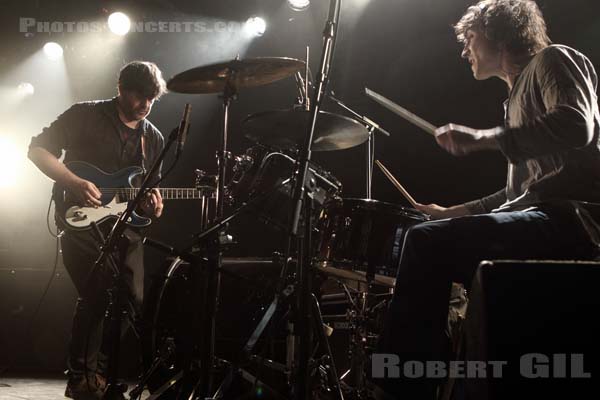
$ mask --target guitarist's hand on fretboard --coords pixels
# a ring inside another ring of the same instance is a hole
[[[146,194],[146,198],[142,202],[141,207],[145,215],[157,217],[158,218],[162,215],[163,207],[163,202],[162,197],[159,190],[155,188],[150,191]]]

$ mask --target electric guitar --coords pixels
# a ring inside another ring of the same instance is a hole
[[[73,230],[87,230],[91,228],[92,221],[99,224],[118,218],[125,212],[129,201],[133,200],[140,190],[133,187],[132,183],[135,178],[144,172],[140,167],[128,167],[111,174],[105,172],[91,164],[84,162],[77,161],[66,164],[67,168],[76,175],[95,184],[101,193],[101,205],[97,207],[81,206],[72,194],[67,190],[56,183],[53,190],[56,220],[63,228]],[[159,188],[160,194],[164,200],[177,199],[200,199],[204,196],[197,188]],[[131,226],[139,228],[151,225],[151,218],[145,217],[134,212],[126,223]]]

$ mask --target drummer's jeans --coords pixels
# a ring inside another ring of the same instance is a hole
[[[87,374],[92,376],[96,373],[106,374],[107,352],[103,344],[103,338],[106,333],[104,329],[104,317],[108,302],[107,290],[112,284],[112,274],[108,268],[102,268],[95,270],[91,276],[94,263],[98,255],[97,245],[90,232],[67,232],[62,239],[63,262],[77,290],[79,296],[75,308],[69,346],[68,365],[69,377],[76,380]],[[122,279],[129,292],[129,298],[139,314],[142,299],[144,273],[143,260],[143,246],[138,235],[130,230],[125,230],[125,238],[119,247],[119,253],[124,262],[122,266]],[[122,329],[123,334],[127,325],[125,320]]]
[[[463,283],[468,287],[480,262],[484,260],[505,259],[590,259],[594,254],[593,247],[583,229],[578,223],[575,215],[551,208],[528,211],[502,212],[426,222],[411,227],[405,238],[398,270],[394,295],[389,308],[385,325],[376,353],[398,355],[401,372],[405,361],[414,360],[421,363],[428,360],[446,360],[447,339],[444,333],[447,322],[450,290],[452,281]],[[404,378],[374,379],[385,391],[398,397],[413,399],[433,399],[436,382],[425,379],[412,379]]]

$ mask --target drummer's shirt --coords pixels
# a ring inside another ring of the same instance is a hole
[[[535,55],[517,79],[505,104],[505,126],[497,137],[501,149],[508,161],[507,183],[505,188],[491,195],[464,204],[472,214],[526,209],[535,204],[558,200],[600,202],[600,117],[597,100],[597,75],[590,60],[579,52],[563,45],[552,45]]]

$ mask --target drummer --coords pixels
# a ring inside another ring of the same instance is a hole
[[[468,61],[476,80],[498,78],[506,83],[509,92],[504,126],[483,130],[452,124],[440,128],[436,131],[438,144],[453,155],[460,156],[482,150],[501,151],[508,161],[507,186],[498,192],[480,199],[451,207],[443,207],[435,204],[417,205],[420,210],[431,215],[436,221],[419,224],[410,229],[403,246],[395,291],[377,353],[398,355],[401,362],[412,360],[444,360],[444,331],[447,318],[449,293],[452,281],[469,284],[480,261],[486,259],[590,259],[596,250],[578,215],[589,215],[579,201],[600,202],[600,119],[596,95],[597,77],[592,64],[583,54],[569,47],[550,44],[542,14],[535,2],[528,0],[484,0],[470,7],[454,27],[458,39],[464,46],[461,56]],[[436,382],[427,379],[389,378],[375,381],[384,392],[396,397],[420,399],[434,398]]]

